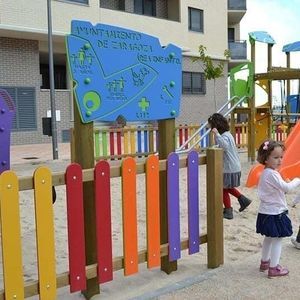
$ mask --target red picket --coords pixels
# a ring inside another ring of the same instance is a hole
[[[100,161],[96,164],[94,172],[95,184],[95,196],[96,218],[96,225],[97,247],[98,269],[98,282],[101,283],[107,282],[113,279],[112,245],[111,218],[111,202],[110,179],[110,164],[106,161]]]
[[[85,255],[85,245],[84,222],[83,198],[82,170],[80,164],[74,163],[67,167],[65,176],[66,186],[67,211],[68,231],[69,266],[70,276],[70,291],[72,292],[84,290],[86,289]]]

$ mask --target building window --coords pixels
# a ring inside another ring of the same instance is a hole
[[[66,66],[62,65],[54,65],[54,81],[55,89],[67,89],[66,74]],[[50,89],[49,70],[49,65],[47,64],[40,64],[41,84],[41,89]]]
[[[205,77],[204,73],[194,72],[183,72],[183,89],[182,89],[184,94],[205,94],[206,92],[206,84]]]
[[[125,11],[125,0],[119,0],[118,7],[119,10]]]
[[[79,3],[85,4],[88,4],[89,2],[89,0],[68,0],[66,1]]]
[[[99,0],[100,3],[99,4],[101,8],[103,8],[115,10],[120,10],[125,11],[125,0]]]
[[[235,40],[235,29],[233,28],[228,28],[228,42],[234,42]]]
[[[34,87],[0,87],[2,89],[6,90],[11,97],[15,105],[16,110],[15,112],[15,116],[12,123],[12,131],[28,131],[37,130],[36,102],[36,95]]]
[[[144,15],[152,16],[156,16],[156,0],[134,0],[134,13]]]
[[[189,7],[188,9],[189,19],[189,30],[193,31],[202,32],[203,34],[203,10],[192,8]]]

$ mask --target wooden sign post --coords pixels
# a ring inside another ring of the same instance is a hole
[[[94,168],[94,150],[93,127],[93,122],[82,124],[76,102],[74,101],[74,162],[75,162],[81,165],[82,169]],[[83,182],[84,215],[85,245],[86,259],[86,263],[88,266],[97,262],[96,241],[96,222],[95,213],[94,190],[94,181]],[[89,299],[93,296],[100,293],[100,289],[97,277],[87,280],[87,288],[83,293],[86,298]]]
[[[168,119],[159,121],[158,125],[159,135],[159,159],[166,159],[170,153],[175,151],[175,119]],[[165,244],[168,243],[168,221],[167,214],[167,171],[160,171],[160,236],[161,244]],[[169,257],[164,255],[161,259],[161,269],[168,274],[172,272],[177,270],[177,261],[169,262]]]

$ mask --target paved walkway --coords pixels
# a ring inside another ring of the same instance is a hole
[[[11,155],[10,159],[11,165],[17,164],[32,163],[42,162],[52,160],[53,158],[52,144],[31,144],[29,145],[15,145],[11,147],[10,155]],[[62,143],[58,145],[58,160],[70,160],[70,143]]]

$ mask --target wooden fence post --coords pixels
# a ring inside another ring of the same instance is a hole
[[[73,163],[75,158],[75,142],[76,144],[75,139],[74,128],[70,128],[70,149],[71,163]]]
[[[158,122],[159,138],[159,160],[168,158],[169,153],[174,152],[175,148],[175,119],[168,119],[166,120],[161,120]],[[167,171],[160,171],[160,240],[161,244],[168,243],[168,237],[167,198]],[[161,259],[161,270],[169,274],[172,272],[177,270],[177,261],[169,262],[168,256],[162,256]]]
[[[223,149],[217,148],[208,148],[206,152],[207,156],[207,172],[206,176],[207,184],[206,191],[207,189],[207,252],[208,268],[215,268],[223,264],[224,260],[224,248],[223,225],[223,178]]]
[[[75,99],[74,100],[74,150],[74,162],[79,163],[83,169],[94,168],[94,141],[93,122],[86,124],[82,123]],[[94,189],[94,181],[83,182],[84,215],[85,236],[86,264],[89,265],[97,262],[96,241],[96,217],[95,212]],[[97,277],[87,280],[87,289],[83,293],[86,299],[90,299],[93,295],[100,293],[100,290]]]

